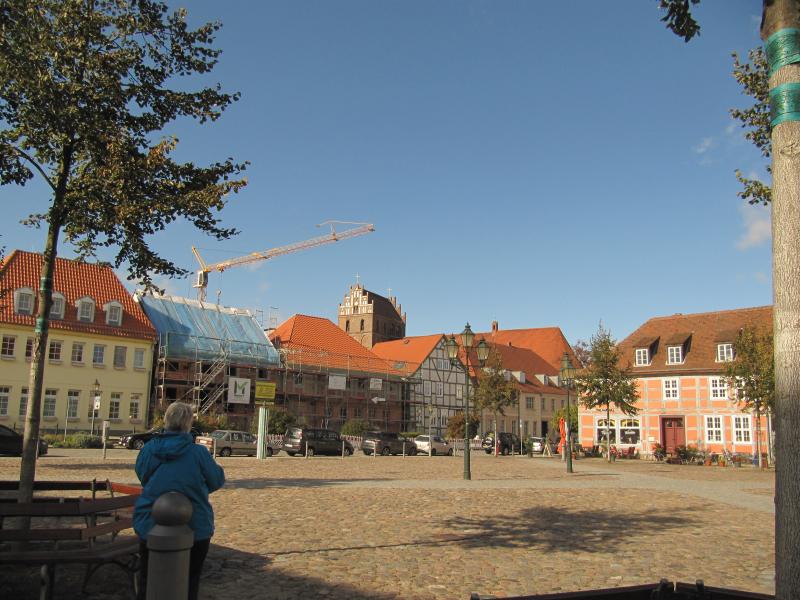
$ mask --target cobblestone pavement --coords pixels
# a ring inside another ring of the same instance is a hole
[[[270,599],[316,598],[360,600],[370,598],[467,599],[471,591],[504,596],[640,584],[670,579],[770,593],[774,592],[774,472],[753,469],[686,466],[637,461],[607,463],[595,458],[575,462],[576,473],[568,477],[558,459],[474,455],[472,462],[472,481],[463,481],[463,457],[407,457],[291,458],[281,456],[262,461],[250,458],[220,459],[228,480],[224,489],[212,495],[218,523],[201,586],[201,598]],[[97,451],[61,451],[41,459],[36,476],[41,479],[81,479],[95,477],[135,483],[134,452],[114,451],[104,462]],[[128,599],[121,574],[106,566],[92,581],[93,598]],[[33,570],[27,582],[21,573],[0,573],[0,588],[34,596]],[[1,458],[1,479],[17,479],[19,459]],[[66,569],[61,577],[66,595],[78,588],[79,573]]]

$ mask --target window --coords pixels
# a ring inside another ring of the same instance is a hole
[[[705,416],[706,424],[706,436],[705,441],[708,443],[715,443],[723,441],[722,432],[722,417],[718,416]]]
[[[443,397],[444,395],[444,387],[443,382],[436,382],[436,396],[439,397]]]
[[[144,364],[145,350],[138,348],[134,350],[134,369],[144,369]]]
[[[751,437],[750,416],[733,416],[733,424],[734,442],[739,443],[751,443]]]
[[[368,410],[368,418],[373,419],[375,418],[376,414],[376,410],[374,406],[370,406]]]
[[[665,399],[675,399],[679,398],[679,389],[678,385],[679,381],[678,379],[664,379],[663,382],[663,390]]]
[[[732,361],[734,357],[733,344],[731,343],[722,343],[717,345],[717,362],[725,362]]]
[[[362,331],[363,332],[365,328],[365,321],[366,320],[362,319],[360,321],[360,331]]]
[[[127,348],[124,346],[115,346],[114,351],[114,356],[113,363],[115,368],[125,368],[126,364],[126,354]]]
[[[93,365],[98,366],[104,365],[104,361],[105,345],[94,345],[93,350]]]
[[[639,419],[633,418],[624,418],[620,420],[619,439],[621,444],[638,444],[641,438],[640,425]]]
[[[303,383],[303,373],[295,373],[294,376],[294,384],[297,385],[302,385]]]
[[[52,361],[60,361],[62,357],[62,342],[57,340],[53,340],[49,342],[48,359]]]
[[[348,332],[350,331],[350,319],[346,320],[346,324],[345,331]]]
[[[639,348],[635,350],[635,366],[645,366],[650,364],[649,355],[649,349],[645,348]]]
[[[132,394],[131,399],[129,405],[129,419],[134,420],[139,419],[139,406],[140,396],[137,394]]]
[[[76,390],[69,390],[67,394],[67,400],[68,404],[67,409],[67,419],[77,419],[78,417],[79,403],[80,391]]]
[[[20,396],[19,415],[21,417],[26,417],[27,412],[28,396],[28,388],[22,388]]]
[[[449,371],[451,367],[451,365],[449,359],[437,359],[438,366],[438,370],[443,371]]]
[[[340,406],[339,413],[340,418],[343,419],[347,419],[347,407],[343,405],[344,406]]]
[[[110,397],[108,417],[110,419],[119,419],[121,399],[121,393],[111,393]]]
[[[29,288],[20,288],[14,292],[15,313],[20,314],[29,315],[33,315],[34,299],[33,289]]]
[[[354,409],[354,417],[357,418],[362,418],[363,408],[357,405]]]
[[[0,386],[0,416],[8,416],[8,407],[9,401],[10,387],[6,386]]]
[[[57,390],[51,389],[46,389],[45,391],[43,411],[42,416],[45,418],[54,418],[56,415],[56,400]]]
[[[25,358],[28,359],[32,359],[33,353],[34,338],[33,338],[28,337],[26,341],[25,354]]]
[[[85,297],[78,300],[76,304],[78,320],[82,322],[88,322],[90,323],[94,321],[94,315],[95,303],[91,298]]]
[[[54,319],[64,319],[64,314],[65,300],[64,296],[56,292],[52,293],[52,300],[49,318]]]
[[[71,361],[73,363],[78,363],[82,364],[84,361],[84,343],[75,342],[72,344]]]
[[[327,417],[331,417],[333,413],[333,407],[329,405],[325,407],[325,416]]]
[[[122,316],[123,310],[121,304],[117,302],[110,302],[103,307],[106,312],[106,324],[114,326],[120,326],[122,322]]]
[[[533,409],[533,405],[534,399],[531,397],[526,397],[526,408],[529,409]]]
[[[682,350],[682,346],[668,346],[668,359],[667,364],[679,364],[683,362]]]
[[[15,354],[15,346],[16,338],[15,336],[3,335],[2,338],[2,346],[0,350],[0,355],[4,358],[13,358]]]
[[[607,433],[611,443],[616,443],[616,423],[614,419],[611,419],[608,424],[608,430],[607,428],[606,419],[598,419],[596,426],[596,439],[599,444],[605,443]]]
[[[545,408],[545,400],[544,398],[540,398],[540,412],[544,412]]]
[[[431,395],[431,381],[423,381],[423,395],[427,397]]]
[[[726,380],[722,378],[718,377],[710,377],[710,383],[711,399],[728,399],[728,386]]]
[[[553,412],[556,410],[555,405],[555,399],[551,399],[551,411]]]
[[[461,385],[457,385],[456,388],[456,398],[459,399],[463,399],[463,388]]]

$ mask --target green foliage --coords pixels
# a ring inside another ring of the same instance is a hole
[[[497,350],[491,349],[484,369],[478,371],[478,382],[474,398],[476,409],[487,410],[495,415],[499,414],[503,415],[505,408],[515,403],[517,398],[517,388],[513,378],[508,379],[502,365],[502,358]]]
[[[460,411],[455,413],[448,418],[446,433],[446,437],[450,439],[464,439],[464,411]],[[473,412],[470,417],[469,434],[467,437],[472,438],[476,435],[478,430],[480,421],[478,415]]]
[[[407,431],[405,432],[400,432],[399,435],[404,438],[408,439],[412,439],[420,435],[420,433],[415,431]]]
[[[700,26],[691,14],[691,5],[698,5],[701,0],[659,0],[659,8],[667,12],[660,20],[666,23],[667,28],[674,32],[678,37],[683,37],[685,42],[687,42],[700,33]]]
[[[193,420],[192,427],[204,433],[213,431],[219,429],[230,429],[230,424],[227,415],[223,414],[206,414],[196,416]]]
[[[268,428],[268,434],[284,434],[287,428],[295,424],[296,422],[296,416],[282,409],[279,409],[274,411],[270,410],[270,416]]]
[[[621,368],[620,352],[613,339],[610,332],[600,325],[598,331],[591,339],[591,364],[577,375],[576,384],[580,397],[580,401],[589,409],[604,408],[608,410],[612,407],[625,414],[632,415],[638,412],[636,405],[639,396],[630,367]]]
[[[216,120],[239,95],[223,93],[219,86],[192,90],[185,78],[211,72],[221,51],[211,47],[220,23],[208,23],[195,30],[188,29],[184,8],[169,15],[166,4],[152,0],[3,0],[0,24],[0,184],[24,185],[38,173],[52,190],[52,202],[48,212],[31,215],[24,223],[37,227],[46,221],[55,240],[62,229],[81,257],[92,257],[99,248],[116,246],[115,268],[125,264],[130,278],[150,284],[152,275],[180,276],[187,272],[159,255],[149,245],[148,238],[181,217],[219,240],[237,233],[220,225],[215,214],[227,204],[224,196],[245,186],[245,180],[233,178],[246,167],[229,159],[206,166],[178,162],[171,157],[179,141],[173,137],[160,137],[161,131],[173,121],[187,117],[203,122]]]
[[[652,447],[653,457],[658,461],[664,460],[666,456],[666,449],[659,443],[654,443]]]
[[[775,392],[773,337],[771,330],[759,331],[752,328],[746,328],[740,331],[734,344],[734,360],[726,364],[725,376],[731,389],[736,391],[738,402],[748,410],[755,412],[757,415],[774,408]]]
[[[691,445],[680,445],[675,448],[676,453],[681,460],[688,463],[701,456],[701,452],[697,446]]]
[[[352,419],[344,423],[340,431],[340,435],[357,436],[361,436],[365,431],[369,430],[369,424],[367,421],[360,419]]]
[[[59,448],[102,448],[102,438],[98,436],[94,436],[86,433],[76,433],[65,437],[60,434],[47,434],[42,437],[50,447]]]
[[[574,440],[579,430],[578,408],[575,404],[571,404],[569,408],[571,437]],[[567,417],[567,407],[562,407],[554,413],[549,426],[548,431],[560,432],[560,420]]]

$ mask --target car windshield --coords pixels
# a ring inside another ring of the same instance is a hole
[[[302,429],[298,428],[289,428],[286,433],[286,437],[291,437],[293,438],[300,437],[302,432]]]
[[[219,439],[223,438],[226,432],[221,430],[216,430],[210,434],[210,437],[217,439]]]

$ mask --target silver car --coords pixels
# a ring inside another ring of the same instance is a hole
[[[438,454],[451,456],[455,453],[453,447],[443,438],[437,435],[427,436],[429,435],[419,435],[414,438],[414,442],[418,453],[428,454],[434,456]]]
[[[257,437],[247,432],[230,430],[216,430],[208,436],[202,436],[197,438],[197,443],[203,445],[212,453],[216,446],[216,455],[226,457],[235,454],[241,454],[251,456],[257,455]],[[267,456],[272,456],[275,451],[272,444],[268,442],[266,450]]]

